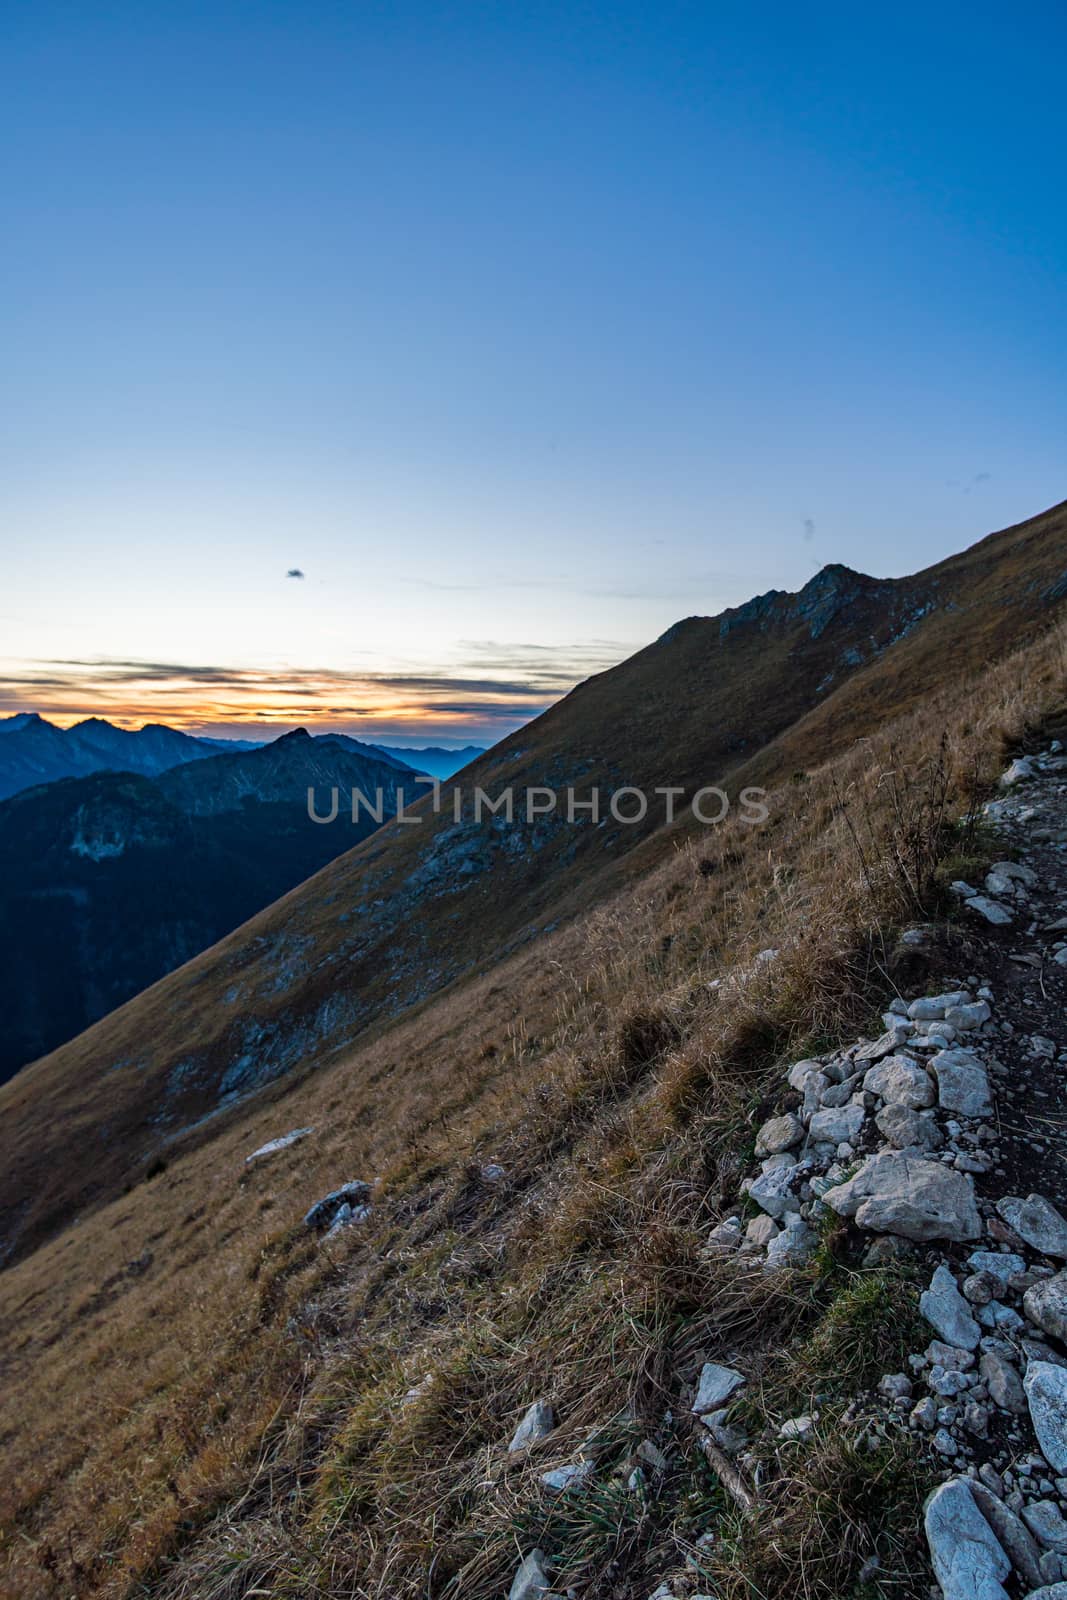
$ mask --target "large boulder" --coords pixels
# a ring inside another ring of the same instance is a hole
[[[977,1505],[966,1480],[957,1478],[944,1483],[931,1495],[926,1504],[924,1522],[934,1572],[946,1600],[1008,1600],[1002,1582],[1011,1575],[1011,1562]]]
[[[982,1230],[971,1177],[931,1160],[925,1160],[908,1152],[887,1151],[869,1158],[851,1179],[825,1192],[822,1200],[841,1216],[854,1218],[859,1227],[921,1241],[939,1238],[962,1243],[979,1237]]]

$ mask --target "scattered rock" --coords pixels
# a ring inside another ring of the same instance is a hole
[[[915,1110],[933,1106],[936,1097],[935,1087],[925,1069],[916,1062],[901,1056],[891,1056],[870,1069],[864,1077],[864,1090],[877,1095],[889,1104],[903,1106]]]
[[[1067,1523],[1055,1501],[1044,1500],[1029,1503],[1022,1513],[1024,1521],[1039,1543],[1046,1549],[1062,1554],[1067,1552]]]
[[[555,1423],[553,1408],[547,1400],[539,1399],[531,1404],[515,1432],[509,1446],[509,1452],[513,1454],[526,1450],[549,1436],[553,1430]]]
[[[804,1126],[796,1116],[790,1112],[765,1122],[757,1135],[755,1150],[757,1157],[789,1150],[800,1142],[804,1136]]]
[[[1023,1298],[1024,1310],[1030,1321],[1047,1333],[1063,1342],[1067,1342],[1067,1271],[1060,1271],[1051,1277],[1041,1280],[1026,1291]]]
[[[315,1131],[313,1126],[308,1126],[295,1129],[264,1144],[244,1158],[247,1166],[292,1146],[311,1134]]]
[[[984,1483],[970,1480],[969,1486],[973,1499],[1016,1570],[1028,1588],[1043,1582],[1040,1564],[1040,1549],[1019,1516],[1004,1504],[1000,1498]]]
[[[939,1149],[944,1141],[936,1122],[930,1117],[922,1116],[915,1110],[901,1104],[889,1103],[876,1115],[875,1123],[882,1136],[896,1149],[907,1149],[912,1148],[929,1151]]]
[[[768,1243],[766,1251],[767,1266],[770,1270],[801,1266],[811,1256],[818,1244],[818,1236],[797,1213],[786,1216],[784,1225]]]
[[[351,1180],[315,1203],[304,1216],[304,1225],[312,1229],[323,1229],[330,1226],[343,1206],[348,1205],[354,1213],[356,1207],[362,1207],[371,1194],[371,1185],[361,1180]]]
[[[1031,758],[1024,756],[1012,761],[999,780],[999,786],[1004,789],[1013,787],[1034,777],[1034,770]]]
[[[726,1219],[710,1230],[707,1242],[709,1248],[713,1251],[727,1253],[740,1247],[743,1236],[740,1217],[735,1216]]]
[[[350,1226],[366,1220],[371,1212],[371,1208],[368,1204],[355,1207],[344,1201],[337,1210],[331,1223],[324,1236],[324,1242],[334,1238]]]
[[[1023,1383],[1031,1417],[1040,1447],[1045,1457],[1058,1473],[1067,1472],[1067,1370],[1047,1362],[1036,1360],[1030,1362]]]
[[[745,1229],[745,1238],[749,1243],[764,1249],[779,1232],[779,1226],[770,1215],[763,1213],[751,1219]]]
[[[1060,1259],[1067,1259],[1067,1221],[1043,1196],[1032,1194],[1025,1199],[1008,1196],[997,1202],[996,1210],[1000,1216],[1025,1243],[1045,1254]]]
[[[991,1398],[1000,1408],[1015,1414],[1022,1414],[1026,1408],[1026,1401],[1021,1379],[1013,1366],[1001,1355],[994,1351],[986,1351],[981,1358],[979,1370]]]
[[[743,1375],[735,1370],[713,1363],[705,1363],[702,1368],[695,1399],[691,1409],[694,1414],[700,1415],[716,1411],[746,1381]]]
[[[546,1568],[546,1559],[542,1550],[534,1548],[525,1558],[516,1573],[509,1592],[508,1600],[554,1600],[551,1590],[551,1584]]]
[[[865,1112],[862,1105],[849,1104],[842,1107],[823,1109],[813,1114],[809,1127],[810,1136],[814,1140],[837,1144],[853,1141],[859,1133],[865,1120]]]
[[[565,1493],[579,1489],[591,1478],[595,1471],[595,1464],[590,1460],[565,1465],[542,1474],[540,1480],[543,1486],[552,1493]]]
[[[985,896],[975,894],[964,901],[965,908],[979,915],[992,925],[1007,925],[1013,921],[1013,914],[1009,909],[998,902]]]
[[[911,1027],[898,1017],[877,1040],[865,1044],[855,1052],[854,1059],[856,1063],[875,1063],[890,1054],[906,1042],[912,1031]]]
[[[1026,1265],[1022,1257],[1016,1254],[980,1250],[972,1253],[967,1259],[967,1264],[973,1271],[988,1274],[996,1279],[1005,1291],[1008,1287],[1009,1280],[1014,1274],[1024,1272]]]
[[[971,1314],[968,1304],[959,1291],[952,1273],[946,1265],[939,1265],[934,1272],[930,1286],[920,1297],[920,1309],[923,1315],[949,1345],[973,1351],[980,1341],[981,1330]]]
[[[945,1110],[967,1118],[980,1119],[990,1116],[992,1111],[988,1078],[985,1067],[970,1051],[963,1049],[952,1049],[939,1052],[932,1060],[931,1069],[937,1080],[939,1105]]]
[[[666,1471],[669,1464],[667,1455],[652,1441],[645,1438],[639,1445],[636,1452],[638,1459],[656,1474],[661,1475]]]
[[[814,1433],[817,1418],[809,1413],[788,1420],[779,1426],[779,1437],[785,1440],[806,1440]]]
[[[780,1220],[789,1212],[796,1212],[797,1201],[793,1188],[798,1172],[798,1167],[776,1169],[762,1174],[753,1181],[749,1188],[749,1197],[774,1219]]]
[[[925,1510],[925,1529],[935,1574],[946,1600],[1007,1600],[1003,1582],[1011,1573],[1011,1564],[995,1534],[980,1511],[966,1481],[957,1477],[940,1486],[928,1499]]]
[[[735,1455],[747,1447],[749,1441],[747,1433],[737,1425],[728,1422],[729,1407],[723,1407],[713,1412],[701,1416],[700,1421],[718,1445],[728,1454]]]

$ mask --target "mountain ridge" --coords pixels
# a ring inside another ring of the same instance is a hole
[[[144,1112],[150,1103],[173,1133],[217,1112],[219,1087],[241,1061],[244,1094],[305,1074],[403,1014],[607,895],[693,829],[691,817],[664,829],[651,816],[640,824],[569,825],[557,815],[508,828],[432,815],[424,799],[421,826],[389,825],[160,985],[24,1073],[0,1095],[11,1153],[8,1180],[0,1183],[0,1230],[15,1251],[25,1250],[71,1208],[96,1202],[150,1159],[159,1140]],[[768,782],[844,747],[877,717],[905,710],[935,682],[973,669],[1032,635],[1056,615],[1057,600],[1034,604],[1062,574],[1067,505],[1060,505],[910,579],[854,581],[837,570],[800,599],[752,608],[723,633],[719,620],[683,625],[669,644],[653,643],[621,665],[591,678],[474,764],[466,778],[497,795],[505,785],[679,786],[686,806],[702,783]],[[31,1171],[56,1140],[89,1139],[99,1115],[72,1086],[100,1082],[146,1038],[152,1040],[138,1082],[108,1107],[109,1126],[122,1135],[100,1160],[25,1206]],[[42,1129],[34,1098],[52,1106],[51,1127]]]

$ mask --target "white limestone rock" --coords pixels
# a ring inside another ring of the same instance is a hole
[[[1008,1195],[997,1202],[996,1209],[1001,1218],[1031,1247],[1054,1258],[1067,1259],[1067,1221],[1043,1196],[1032,1194],[1024,1199]]]
[[[951,1270],[944,1263],[935,1269],[930,1285],[920,1296],[920,1312],[948,1345],[973,1351],[978,1345],[981,1335],[980,1327],[971,1314],[969,1305],[960,1293]]]
[[[946,1600],[1007,1600],[1003,1582],[1011,1574],[1011,1562],[977,1505],[966,1480],[957,1477],[941,1485],[926,1502],[924,1522],[934,1572]]]
[[[1067,1473],[1067,1369],[1051,1363],[1034,1360],[1029,1363],[1024,1381],[1024,1388],[1032,1422],[1042,1453],[1057,1473]]]
[[[857,1226],[918,1241],[941,1239],[964,1242],[980,1238],[982,1228],[971,1178],[936,1161],[924,1160],[908,1152],[889,1151],[868,1158],[854,1177],[825,1193],[823,1201],[840,1215],[856,1219]]]

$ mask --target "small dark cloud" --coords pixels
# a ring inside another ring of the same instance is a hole
[[[292,579],[299,579],[301,580],[305,578],[305,573],[300,569],[295,567],[288,570],[286,574],[287,578]]]
[[[803,521],[803,537],[806,542],[811,542],[815,536],[816,528],[814,520],[806,517]]]

